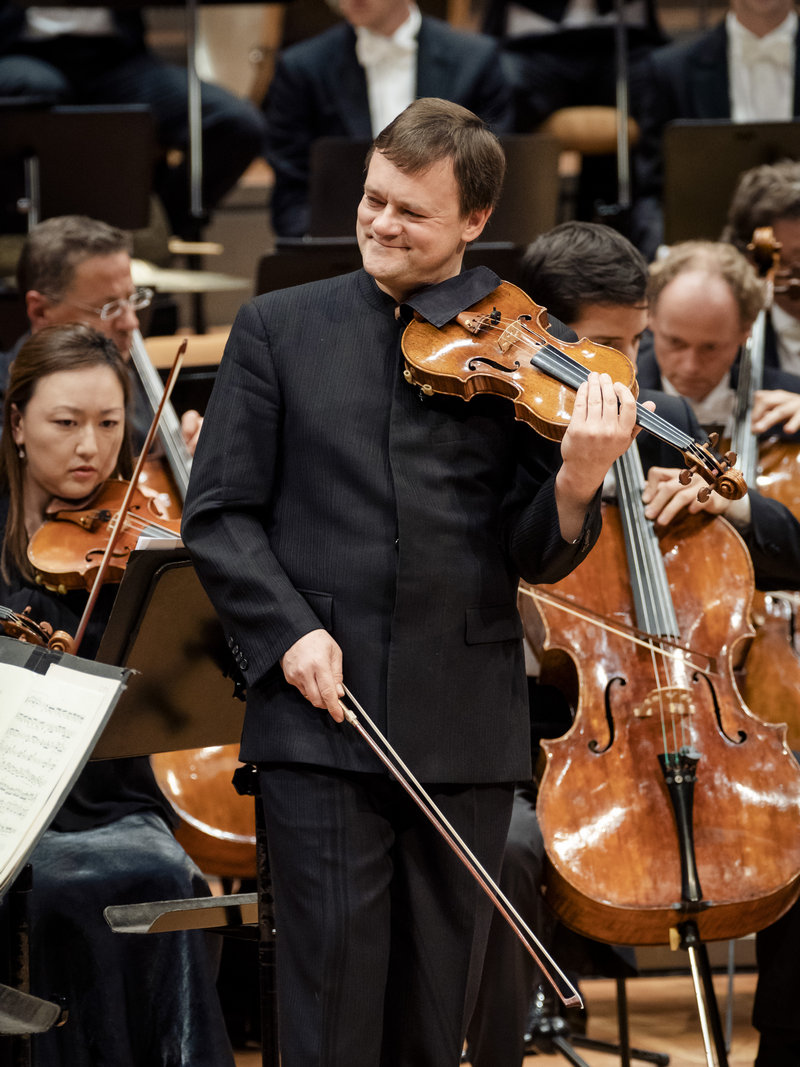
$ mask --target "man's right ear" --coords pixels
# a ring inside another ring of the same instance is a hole
[[[51,303],[45,295],[36,290],[28,290],[25,295],[25,299],[27,316],[33,332],[48,324],[47,311]]]

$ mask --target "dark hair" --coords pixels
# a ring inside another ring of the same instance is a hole
[[[732,198],[722,239],[734,245],[742,252],[746,252],[756,229],[770,226],[780,219],[800,217],[800,162],[785,160],[772,165],[762,165],[744,172],[739,179]]]
[[[83,216],[59,216],[41,222],[30,231],[21,251],[16,272],[18,289],[23,293],[33,290],[40,291],[55,300],[59,300],[71,285],[77,266],[89,258],[132,251],[132,240],[129,234],[106,223]]]
[[[23,463],[12,435],[12,419],[14,411],[24,412],[40,380],[53,373],[95,366],[108,366],[114,371],[121,385],[126,409],[129,401],[130,383],[128,369],[114,342],[94,328],[80,324],[46,326],[33,334],[20,349],[11,366],[4,404],[4,417],[0,446],[0,490],[9,493],[9,510],[0,565],[0,574],[9,582],[9,564],[13,565],[28,581],[34,578],[26,553],[28,538],[24,521],[23,478]],[[132,470],[131,448],[126,425],[115,473],[128,478]]]
[[[367,170],[374,151],[378,151],[400,170],[413,175],[427,170],[432,164],[445,159],[452,159],[455,178],[459,189],[459,206],[462,217],[487,207],[494,208],[501,194],[506,165],[504,152],[497,138],[479,117],[456,103],[436,98],[420,98],[413,102],[376,137],[366,157]]]
[[[631,306],[644,303],[648,278],[647,263],[639,251],[623,236],[608,226],[589,222],[571,221],[561,224],[536,238],[528,247],[521,261],[521,286],[534,301],[567,324],[577,321],[586,305]]]
[[[652,263],[649,268],[648,299],[651,309],[655,306],[663,289],[680,274],[691,271],[701,271],[710,276],[720,277],[728,286],[738,307],[741,327],[747,328],[751,326],[764,303],[764,286],[748,261],[736,248],[726,242],[697,241],[682,242],[669,248],[666,255]]]

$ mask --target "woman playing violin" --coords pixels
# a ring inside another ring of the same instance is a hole
[[[64,1027],[34,1039],[37,1061],[52,1067],[92,1067],[99,1059],[128,1067],[227,1065],[233,1062],[214,986],[216,959],[201,933],[178,933],[131,939],[111,932],[101,912],[109,904],[209,894],[205,880],[171,835],[168,807],[156,786],[146,757],[89,763],[33,854],[34,890],[32,897],[32,991],[43,996],[58,992],[67,996],[69,1017]],[[12,364],[0,448],[0,512],[5,528],[0,565],[0,603],[19,612],[30,606],[33,618],[74,634],[88,594],[82,589],[61,595],[37,585],[26,555],[27,542],[53,509],[82,501],[107,479],[129,473],[131,465],[125,418],[129,377],[115,343],[88,325],[54,325],[41,329],[25,343]],[[81,650],[88,657],[95,652],[113,601],[114,588],[105,586]]]

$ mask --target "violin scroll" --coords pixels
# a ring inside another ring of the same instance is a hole
[[[684,485],[688,485],[695,472],[708,484],[697,493],[697,499],[701,502],[705,502],[713,490],[727,500],[739,500],[747,493],[747,486],[743,473],[735,467],[737,456],[735,452],[727,451],[723,457],[717,457],[713,451],[719,436],[713,432],[705,445],[697,445],[689,452],[683,452],[688,467],[679,474],[679,481]]]
[[[26,607],[22,613],[17,613],[6,607],[0,605],[0,627],[5,635],[24,642],[48,648],[53,651],[71,653],[73,646],[73,639],[67,632],[60,630],[53,631],[52,626],[45,621],[38,623],[33,620],[30,615],[30,606]]]

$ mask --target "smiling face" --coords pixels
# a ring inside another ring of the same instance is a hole
[[[415,291],[459,274],[466,244],[479,236],[490,214],[489,207],[462,217],[459,205],[459,193],[451,159],[438,160],[421,173],[409,174],[396,167],[377,150],[372,156],[357,216],[357,237],[365,270],[374,277],[379,287],[400,303]]]
[[[749,331],[741,322],[740,312],[730,287],[722,277],[699,270],[688,270],[677,276],[663,288],[650,314],[650,327],[653,333],[655,356],[662,374],[680,394],[690,400],[701,401],[727,376]]]
[[[26,514],[32,511],[43,513],[53,498],[76,500],[86,496],[113,474],[124,435],[125,415],[123,388],[116,373],[109,366],[97,365],[49,374],[39,379],[23,412],[12,406],[11,427],[15,445],[24,447],[23,482]]]

